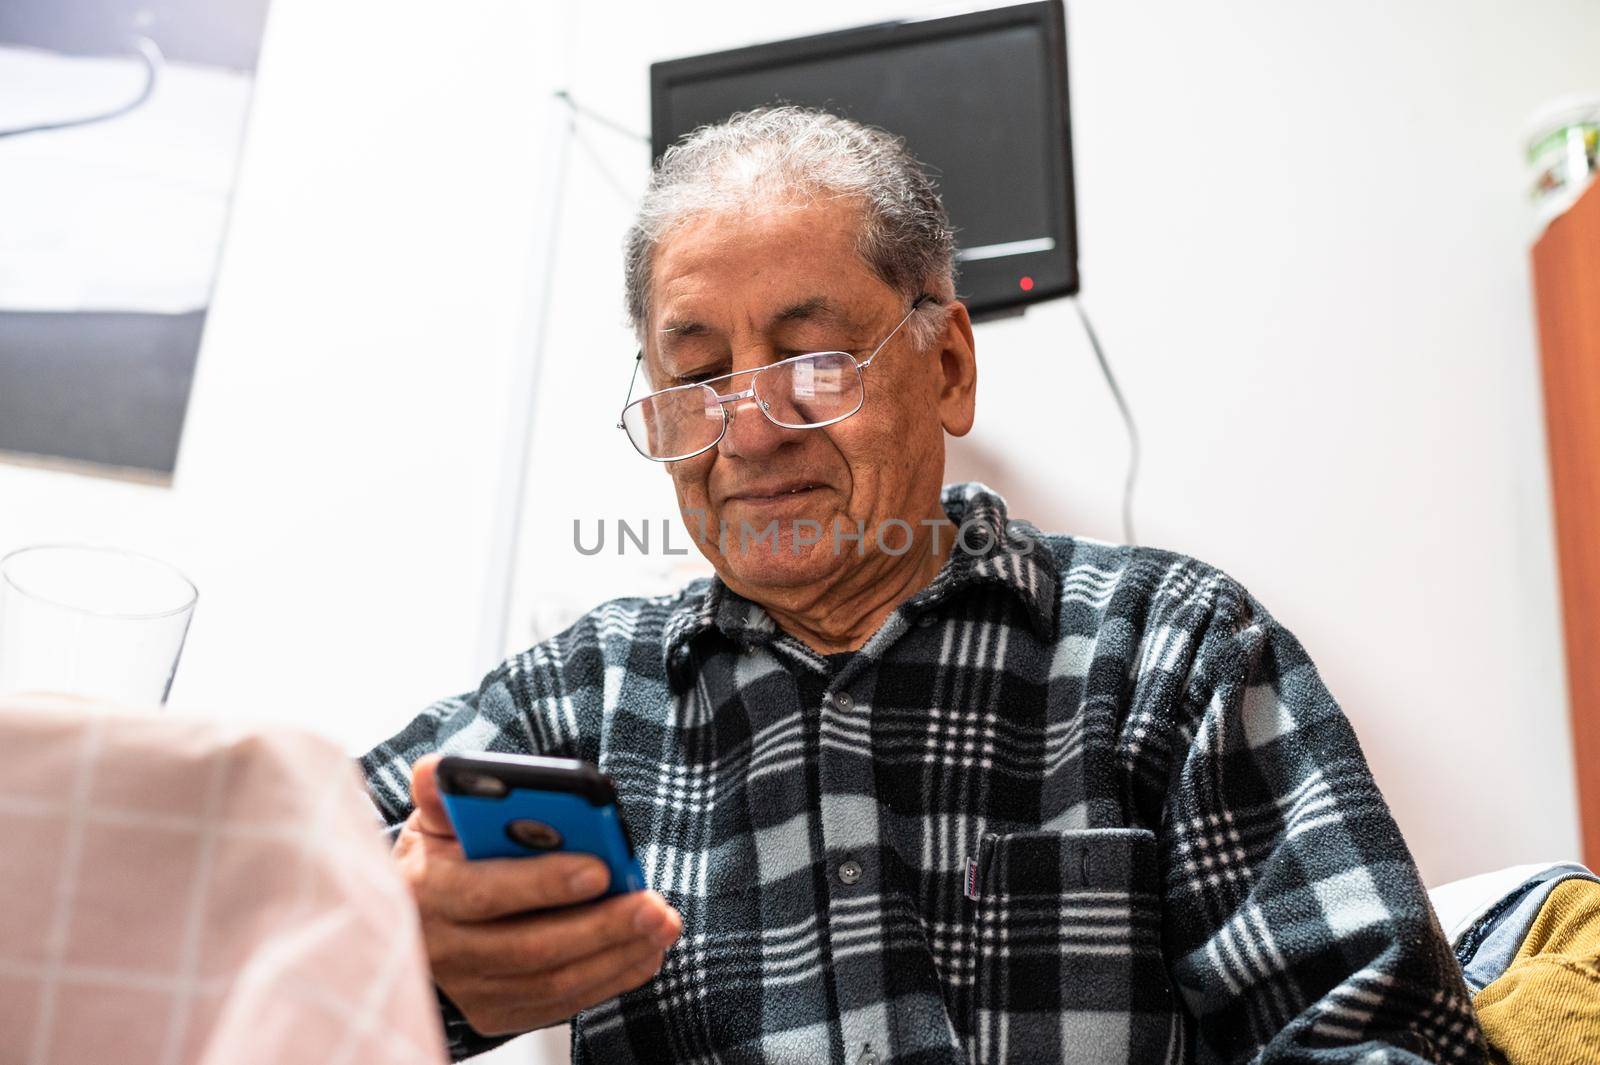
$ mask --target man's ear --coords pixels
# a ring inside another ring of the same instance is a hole
[[[975,417],[976,374],[975,343],[971,320],[966,306],[960,300],[952,300],[948,306],[944,333],[937,341],[940,379],[938,405],[943,428],[952,436],[964,436],[972,429]]]

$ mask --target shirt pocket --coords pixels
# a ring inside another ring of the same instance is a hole
[[[1067,1060],[1084,1063],[1155,1063],[1188,1061],[1189,1034],[1185,1014],[1171,987],[1161,943],[1161,881],[1155,833],[1145,829],[1117,828],[984,835],[967,871],[967,893],[972,911],[973,984],[969,1058],[975,1062]]]

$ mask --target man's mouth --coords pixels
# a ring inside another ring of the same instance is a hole
[[[826,487],[820,483],[805,481],[791,481],[772,485],[750,487],[730,494],[727,498],[728,503],[736,500],[757,504],[781,502]]]

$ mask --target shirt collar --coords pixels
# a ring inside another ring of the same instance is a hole
[[[940,500],[956,531],[956,544],[936,579],[900,607],[902,611],[919,614],[933,609],[963,590],[980,585],[994,586],[1017,597],[1038,637],[1047,643],[1055,637],[1059,574],[1050,547],[1030,523],[1008,518],[1004,498],[980,482],[946,485]],[[689,665],[691,643],[713,628],[742,646],[768,642],[779,632],[776,624],[763,607],[728,588],[715,576],[688,589],[681,605],[669,616],[663,636],[664,663],[670,680],[678,682]]]

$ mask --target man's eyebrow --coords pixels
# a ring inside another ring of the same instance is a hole
[[[674,319],[667,322],[659,329],[659,333],[680,336],[697,336],[704,335],[710,331],[704,323],[689,319]]]
[[[816,321],[836,323],[849,328],[854,328],[856,324],[853,318],[837,303],[824,296],[815,296],[792,304],[780,310],[770,318],[768,329],[797,322]],[[713,331],[706,323],[692,318],[677,318],[668,320],[657,330],[667,343],[679,338],[700,337],[710,335]]]
[[[854,325],[849,315],[840,307],[826,297],[816,296],[788,306],[778,312],[771,320],[771,325],[779,325],[793,322],[819,320],[831,321],[847,325]]]

